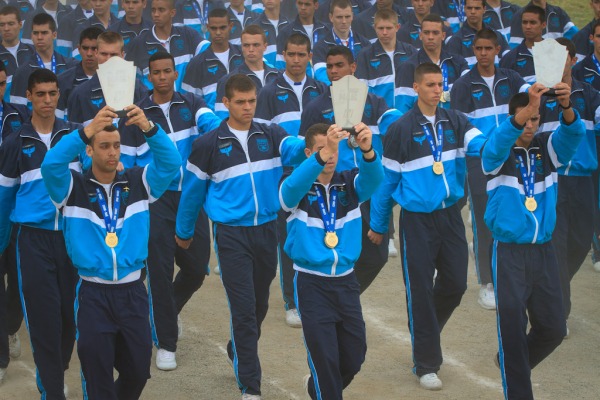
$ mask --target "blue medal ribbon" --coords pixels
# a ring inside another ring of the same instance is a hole
[[[348,41],[348,46],[347,46],[352,52],[355,58],[356,58],[357,54],[355,54],[354,45],[355,44],[352,31],[350,29]],[[332,28],[332,33],[335,41],[337,45],[339,45],[344,46],[344,45],[342,41],[336,34]]]
[[[443,149],[443,128],[440,122],[438,124],[437,145],[435,142],[432,134],[427,125],[423,125],[423,129],[426,136],[430,145],[435,162],[441,162]]]
[[[337,193],[337,189],[333,186],[330,191],[330,196],[329,213],[327,210],[325,205],[325,201],[316,184],[314,187],[316,194],[322,218],[326,232],[335,232],[336,213]]]
[[[116,229],[120,206],[120,201],[121,187],[114,187],[114,195],[113,208],[112,219],[109,213],[108,206],[107,202],[101,189],[97,187],[96,190],[98,200],[102,213],[105,223],[107,233],[115,233]]]
[[[53,53],[51,61],[51,71],[56,74],[56,57],[54,53]],[[43,61],[37,52],[35,53],[37,60],[38,66],[43,69],[45,66]]]
[[[207,21],[207,14],[206,10],[207,6],[207,2],[203,0],[203,6],[201,10],[196,0],[192,0],[192,4],[195,10],[197,15],[200,20],[202,25],[206,27]]]
[[[447,91],[449,90],[448,77],[448,68],[445,62],[442,61],[441,66],[442,73],[443,77],[443,91]]]
[[[598,73],[600,74],[600,63],[596,57],[595,54],[592,54],[592,60],[594,63],[596,67]]]
[[[460,23],[464,23],[465,19],[466,20],[463,0],[453,0],[457,14]]]
[[[535,154],[530,152],[529,157],[529,165],[525,166],[524,160],[521,155],[517,155],[520,165],[520,170],[523,182],[524,189],[526,197],[534,198],[535,173]]]

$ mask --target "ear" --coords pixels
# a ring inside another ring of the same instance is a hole
[[[230,104],[229,99],[225,96],[223,96],[222,101],[225,107],[229,110]]]
[[[312,154],[312,153],[311,149],[306,148],[305,147],[304,152],[307,158],[311,156]]]
[[[91,158],[92,158],[93,153],[93,149],[90,145],[86,145],[86,155]]]

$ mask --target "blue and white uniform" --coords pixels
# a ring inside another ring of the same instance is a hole
[[[515,14],[517,14],[521,7],[506,1],[501,0],[500,7],[497,11],[488,4],[486,4],[483,19],[483,23],[503,35],[507,42],[510,42],[511,32],[511,25]]]
[[[135,25],[129,24],[125,18],[123,18],[110,25],[107,30],[110,31],[119,33],[122,37],[124,42],[124,50],[126,54],[129,51],[131,42],[138,36],[143,32],[152,29],[153,23],[150,21],[142,18],[141,24]]]
[[[283,56],[283,52],[285,48],[286,42],[289,36],[295,33],[299,33],[309,37],[311,44],[311,48],[313,51],[318,43],[330,32],[331,26],[316,19],[313,20],[313,29],[311,34],[309,36],[298,16],[294,21],[290,23],[284,28],[279,31],[276,42],[277,47],[276,48],[277,54],[275,67],[280,70],[284,70],[286,64]],[[307,75],[313,77],[313,69],[311,63],[307,67]]]
[[[512,69],[518,73],[526,82],[531,84],[535,83],[536,76],[532,53],[527,47],[524,40],[523,40],[520,45],[514,48],[504,55],[500,61],[499,66],[502,68]]]
[[[2,45],[0,43],[0,61],[4,63],[6,68],[7,82],[4,98],[5,101],[10,102],[10,93],[13,77],[19,66],[25,65],[34,57],[35,51],[34,46],[20,42],[17,49],[17,57],[15,58],[11,52]]]
[[[372,4],[371,6],[360,13],[353,18],[352,26],[352,30],[364,37],[369,41],[374,42],[378,39],[374,27],[374,17],[378,9],[377,4]],[[414,16],[414,12],[410,11],[405,7],[399,5],[394,2],[392,5],[392,10],[396,12],[398,16],[398,23],[402,26],[407,23],[410,19],[412,13]]]
[[[498,359],[500,367],[505,399],[521,398],[533,399],[530,371],[552,352],[562,341],[566,332],[556,253],[551,241],[556,219],[557,193],[557,168],[568,163],[585,133],[585,127],[576,112],[576,120],[568,125],[561,119],[560,127],[554,132],[536,135],[528,148],[518,147],[515,142],[523,132],[523,126],[517,126],[512,118],[506,120],[489,138],[482,150],[482,164],[484,172],[488,177],[487,189],[489,198],[484,221],[493,233],[492,266],[496,294],[499,353]],[[532,212],[525,207],[526,194],[535,198],[537,206]],[[531,326],[528,333],[528,315]]]
[[[230,7],[227,7],[230,23],[233,25],[229,33],[229,40],[230,44],[241,45],[241,34],[246,25],[249,25],[251,21],[257,19],[260,15],[252,11],[251,11],[249,7],[245,7],[244,11],[241,14],[234,10]]]
[[[263,12],[258,17],[258,18],[250,22],[250,24],[259,26],[264,30],[267,40],[267,49],[263,56],[266,62],[273,67],[277,67],[278,51],[278,34],[284,31],[286,27],[290,25],[290,22],[285,18],[281,14],[276,28],[269,20]]]
[[[93,9],[85,10],[78,4],[75,9],[66,15],[61,21],[57,29],[56,51],[66,57],[72,57],[73,49],[76,48],[80,38],[75,36],[75,31],[79,25],[87,23],[87,20],[94,15]]]
[[[564,37],[571,40],[573,37],[579,30],[571,20],[568,14],[560,7],[547,3],[545,11],[546,15],[546,28],[543,34],[543,39]],[[523,9],[522,9],[514,15],[511,26],[510,40],[509,43],[513,48],[519,45],[524,39],[522,28],[522,17]]]
[[[473,49],[474,42],[477,31],[466,22],[446,43],[445,49],[450,53],[460,55],[467,61],[469,68],[471,68],[478,62],[474,54]],[[500,54],[495,59],[496,66],[499,62],[500,58],[510,50],[508,43],[502,34],[496,31],[496,34],[500,48]],[[484,28],[489,28],[488,26],[484,26]]]

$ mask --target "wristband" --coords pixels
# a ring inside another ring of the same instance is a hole
[[[369,153],[369,152],[373,150],[373,147],[372,144],[368,150],[363,150],[362,148],[360,149],[363,154]]]
[[[558,103],[559,107],[564,110],[568,110],[568,109],[572,108],[573,105],[571,101],[569,101],[569,105],[567,107],[563,107],[560,103]]]

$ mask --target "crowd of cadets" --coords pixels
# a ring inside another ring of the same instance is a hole
[[[55,112],[54,134],[91,124],[106,104],[95,69],[113,56],[132,61],[137,70],[134,103],[176,143],[182,159],[181,168],[159,200],[151,203],[148,266],[152,337],[158,349],[156,363],[159,370],[175,370],[177,341],[182,329],[179,313],[209,272],[209,220],[237,225],[262,225],[259,211],[224,217],[227,210],[209,195],[204,212],[198,200],[185,224],[179,225],[179,206],[188,160],[202,170],[202,158],[191,158],[193,140],[222,126],[233,105],[226,89],[230,75],[247,75],[257,89],[254,122],[277,134],[304,137],[315,123],[334,124],[329,85],[344,76],[354,75],[370,87],[362,121],[370,136],[355,148],[340,144],[336,171],[359,168],[362,149],[370,143],[378,156],[383,156],[386,180],[372,198],[360,206],[363,219],[363,253],[355,263],[361,293],[373,280],[390,256],[397,256],[390,214],[394,202],[402,205],[400,233],[416,373],[423,388],[436,390],[442,386],[437,373],[441,364],[439,333],[466,289],[467,248],[459,212],[468,200],[474,240],[467,246],[474,260],[480,287],[478,301],[482,308],[496,310],[495,265],[498,236],[486,211],[490,187],[486,175],[499,175],[497,153],[489,149],[481,152],[480,136],[490,138],[497,129],[510,139],[493,145],[502,150],[516,138],[503,123],[510,116],[509,101],[514,94],[530,91],[536,79],[531,47],[547,38],[555,38],[569,50],[563,81],[571,90],[570,96],[546,97],[538,87],[528,102],[541,105],[537,114],[523,100],[513,105],[515,112],[526,109],[513,125],[533,127],[544,135],[570,124],[558,116],[568,100],[586,126],[585,138],[568,163],[559,159],[552,168],[558,173],[555,243],[566,321],[570,311],[570,282],[593,245],[594,268],[600,270],[596,127],[600,120],[600,0],[589,0],[594,19],[579,31],[564,10],[543,0],[534,0],[522,8],[503,0],[235,0],[226,3],[219,0],[83,0],[66,5],[56,0],[1,0],[0,19],[0,96],[1,143],[12,135],[31,135],[31,72],[45,68],[58,76],[59,97]],[[12,211],[9,194],[15,182],[5,161],[0,159],[2,277],[7,276],[7,285],[0,285],[0,383],[10,359],[20,355],[19,328],[28,296],[40,296],[35,287],[19,284],[15,251],[18,223],[29,223],[18,203]],[[44,305],[32,301],[26,315],[38,373],[38,387],[44,396],[62,385],[56,362],[67,368],[75,336],[71,310],[75,278],[68,271],[59,274],[55,311],[63,309],[62,324],[53,323],[56,343],[63,342],[62,351],[40,351],[46,336],[41,337],[37,320],[50,321]],[[228,349],[243,396],[260,395],[260,372],[241,364],[237,352],[244,343],[255,348],[268,304],[268,284],[274,275],[264,281],[267,297],[255,299],[259,331],[239,321],[244,299],[231,306],[234,327]],[[443,138],[458,149],[453,157],[445,192],[430,195],[427,186],[436,184],[418,168],[418,155],[401,152],[409,139],[436,155],[436,143]],[[151,164],[152,154],[137,125],[115,121],[121,133],[121,162],[124,169]],[[299,266],[282,250],[280,264],[281,285],[288,326],[301,327],[294,276]],[[419,70],[420,64],[437,64],[441,73],[439,100],[433,120],[426,116],[422,98],[427,97],[426,78],[437,70]],[[289,195],[278,214],[277,235],[281,250],[286,243],[287,229],[302,195]],[[338,147],[330,131],[311,133],[310,145],[315,145],[314,135],[327,135],[318,141],[331,151]],[[423,129],[429,123],[430,133],[403,137],[393,132]],[[174,235],[196,239],[184,249],[172,240]],[[432,236],[443,244],[425,251],[420,244]],[[240,280],[222,280],[230,298]],[[289,149],[285,177],[298,165]],[[311,379],[310,397],[321,398],[318,383]],[[22,244],[36,235],[21,228]],[[407,187],[397,188],[401,171]],[[317,176],[317,163],[311,172],[305,167],[307,176]],[[23,148],[23,153],[32,158],[34,148]],[[437,232],[428,232],[428,224],[438,224]],[[481,160],[481,154],[489,155],[488,168]],[[500,347],[499,364],[508,356]],[[433,265],[420,272],[413,265]],[[432,298],[432,282],[436,268],[438,272]],[[265,237],[276,241],[274,232],[268,231]],[[539,146],[549,152],[547,138]],[[228,156],[232,146],[218,149]],[[316,153],[307,143],[306,156]],[[237,259],[219,259],[224,266]],[[174,278],[173,260],[180,268]],[[504,388],[508,399],[516,393]],[[275,218],[276,207],[265,218]],[[442,206],[444,214],[434,214]]]

